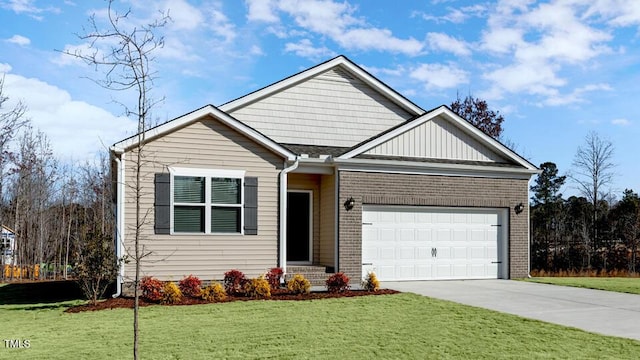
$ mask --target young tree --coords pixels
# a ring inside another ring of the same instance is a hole
[[[456,100],[449,105],[453,111],[488,135],[496,139],[500,137],[503,131],[502,124],[504,121],[504,117],[497,111],[490,110],[486,101],[469,95],[462,100],[458,94]]]
[[[139,286],[141,261],[146,255],[140,245],[143,226],[146,222],[147,213],[143,213],[140,204],[144,191],[141,179],[144,160],[143,151],[145,132],[149,126],[152,108],[158,103],[150,97],[154,78],[156,74],[152,69],[154,51],[164,46],[163,38],[156,35],[157,30],[165,25],[169,19],[168,13],[148,24],[137,26],[127,22],[131,15],[130,11],[120,13],[113,8],[113,0],[108,0],[107,25],[106,29],[99,25],[94,14],[89,20],[91,30],[79,38],[89,42],[94,52],[87,54],[80,52],[67,52],[67,54],[83,60],[91,66],[106,68],[104,78],[96,82],[108,90],[122,91],[131,90],[136,94],[137,102],[134,108],[122,104],[127,115],[135,117],[138,125],[138,144],[135,150],[134,170],[135,178],[132,190],[134,194],[136,223],[132,230],[134,240],[133,253],[129,254],[135,263],[134,294],[134,342],[133,351],[134,359],[138,359],[139,329]]]
[[[591,244],[590,249],[598,245],[598,229],[599,201],[605,198],[607,188],[611,185],[614,177],[613,170],[615,166],[613,162],[614,146],[610,141],[603,139],[595,132],[590,132],[585,138],[584,144],[578,148],[573,162],[574,172],[570,177],[577,185],[579,191],[591,202],[593,209],[592,219]]]
[[[115,258],[113,243],[108,236],[105,236],[99,232],[89,232],[84,240],[78,256],[78,262],[75,267],[78,283],[87,298],[95,305],[97,301],[105,292],[116,276],[119,268],[118,262]]]

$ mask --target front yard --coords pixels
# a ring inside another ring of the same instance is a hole
[[[362,359],[381,358],[463,358],[587,358],[636,359],[640,353],[640,342],[591,334],[578,330],[406,293],[402,294],[305,301],[255,301],[186,306],[149,306],[141,309],[141,357],[149,359],[271,358],[275,359],[336,358]],[[0,305],[3,339],[29,340],[29,348],[0,348],[0,358],[23,359],[45,358],[50,359],[89,358],[94,359],[124,359],[132,357],[132,311],[128,309],[107,310],[74,314],[64,313],[64,309],[78,301],[43,304],[14,304]]]

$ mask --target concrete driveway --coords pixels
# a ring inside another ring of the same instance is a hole
[[[427,281],[383,282],[381,287],[452,301],[459,303],[493,310],[562,325],[569,326],[597,333],[640,340],[640,295],[635,295],[603,291],[508,280],[466,280],[464,281]]]

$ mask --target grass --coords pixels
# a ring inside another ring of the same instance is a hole
[[[406,293],[402,294],[309,301],[257,301],[188,306],[154,306],[141,308],[141,357],[151,359],[270,358],[274,359],[337,358],[361,359],[382,358],[472,358],[477,359],[500,358],[589,358],[634,359],[640,352],[640,342],[588,333],[583,331]],[[0,305],[1,333],[3,339],[30,339],[30,348],[8,349],[0,342],[0,358],[23,359],[45,358],[50,359],[126,359],[132,357],[132,312],[130,308],[73,314],[63,313],[64,309],[79,301],[66,301],[57,303]]]
[[[526,279],[526,281],[549,284],[567,286],[595,289],[634,294],[640,294],[640,278],[635,278],[613,277],[608,278],[604,277],[536,277],[534,278]]]

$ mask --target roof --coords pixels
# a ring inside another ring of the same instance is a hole
[[[269,149],[275,153],[280,155],[289,160],[295,159],[295,154],[286,148],[259,132],[212,105],[208,105],[145,131],[142,137],[137,134],[114,144],[110,149],[117,153],[121,153],[130,149],[138,145],[141,138],[146,142],[162,136],[205,117],[210,116]]]
[[[312,158],[317,158],[323,155],[329,155],[333,157],[336,157],[346,152],[352,148],[346,147],[324,146],[311,145],[293,144],[280,144],[282,145],[298,155],[306,154]]]
[[[340,55],[332,59],[267,86],[219,106],[220,110],[227,112],[231,112],[287,88],[303,82],[335,67],[339,67],[348,72],[352,75],[375,89],[397,105],[409,112],[418,115],[425,113],[423,109],[387,85],[343,55]]]

